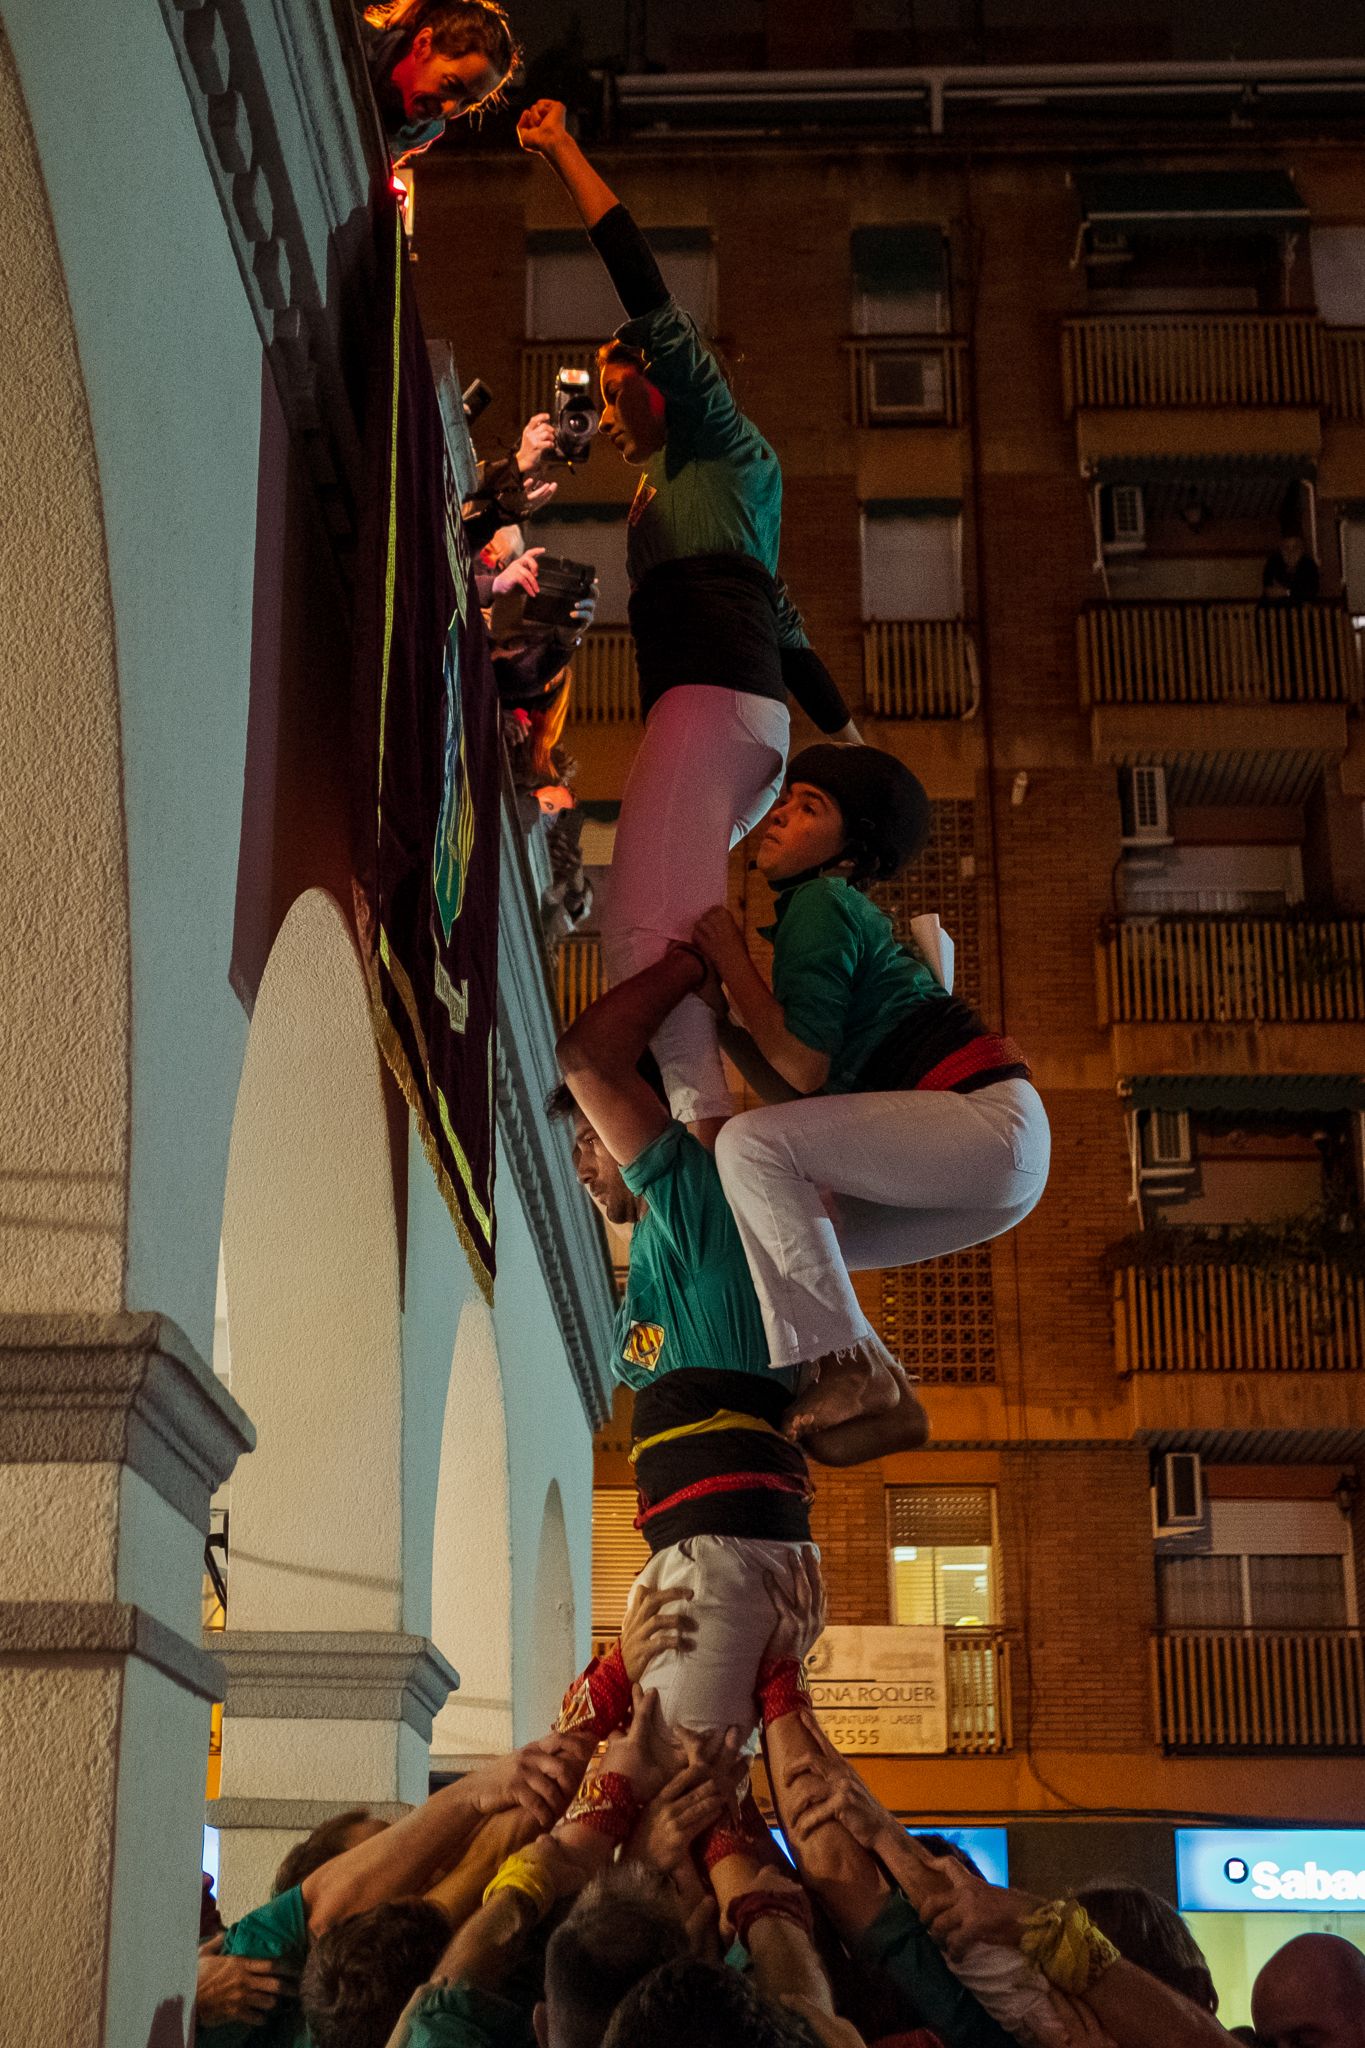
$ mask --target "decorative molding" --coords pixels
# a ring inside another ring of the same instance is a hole
[[[539,898],[513,793],[504,784],[496,1087],[499,1128],[557,1317],[582,1405],[591,1427],[598,1428],[611,1411],[606,1362],[610,1355],[615,1305],[610,1266],[600,1226],[573,1173],[567,1134],[551,1126],[542,1105],[559,1076],[554,1057],[556,1006],[539,918]]]
[[[0,1601],[0,1659],[60,1657],[94,1663],[132,1657],[153,1667],[184,1690],[212,1703],[223,1696],[223,1673],[216,1659],[140,1607],[128,1603],[43,1601]]]
[[[371,195],[387,176],[387,154],[368,84],[353,11],[343,0],[159,0],[253,316],[258,327],[284,412],[338,553],[344,556],[357,535],[362,440],[349,393],[348,312],[368,293],[373,256],[370,229]]]
[[[205,1823],[218,1829],[279,1831],[306,1834],[336,1815],[363,1804],[371,1817],[390,1822],[403,1818],[414,1809],[406,1803],[351,1800],[324,1800],[231,1796],[205,1800]]]
[[[427,1637],[375,1632],[248,1631],[229,1629],[205,1635],[226,1674],[225,1710],[237,1719],[350,1720],[404,1723],[429,1742],[433,1718],[459,1684],[458,1674]]]
[[[0,1462],[68,1464],[118,1463],[138,1473],[160,1496],[200,1530],[207,1532],[210,1495],[256,1441],[250,1420],[169,1317],[128,1313],[0,1316]]]

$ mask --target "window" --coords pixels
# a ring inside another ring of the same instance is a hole
[[[527,338],[534,340],[603,340],[624,321],[622,309],[599,256],[578,231],[535,231],[527,236]],[[715,331],[714,259],[710,231],[704,228],[649,229],[647,233],[666,280],[677,301],[695,318],[705,334]]]
[[[900,1625],[957,1627],[988,1626],[994,1619],[996,1567],[993,1534],[993,1494],[988,1488],[906,1488],[888,1488],[887,1501],[891,1562],[893,1622]]]
[[[1125,863],[1123,877],[1125,910],[1134,914],[1249,912],[1279,913],[1303,900],[1302,855],[1298,845],[1274,844],[1178,845],[1167,847],[1155,863],[1146,848],[1144,861]]]
[[[950,305],[946,238],[941,227],[933,223],[855,228],[851,238],[853,281],[853,326],[858,335],[940,334],[948,331]]]
[[[1298,1127],[1287,1120],[1257,1120],[1249,1116],[1239,1122],[1197,1115],[1191,1119],[1191,1146],[1188,1166],[1172,1172],[1169,1182],[1158,1172],[1162,1185],[1151,1189],[1150,1219],[1181,1227],[1203,1228],[1254,1223],[1268,1224],[1315,1209],[1327,1195],[1324,1133],[1331,1130],[1330,1120]]]
[[[595,1488],[592,1506],[592,1631],[594,1638],[618,1634],[633,1581],[649,1558],[648,1546],[633,1522],[639,1506],[634,1490],[624,1488]]]
[[[1316,1500],[1282,1502],[1258,1500],[1214,1500],[1210,1505],[1210,1552],[1198,1555],[1159,1554],[1157,1562],[1160,1624],[1171,1629],[1237,1629],[1296,1630],[1344,1628],[1355,1624],[1349,1580],[1349,1526],[1333,1502]]]
[[[1356,326],[1365,325],[1365,226],[1315,227],[1309,232],[1315,300],[1320,317],[1331,325]]]
[[[962,616],[961,505],[948,501],[925,500],[871,503],[864,507],[862,518],[862,595],[864,620],[954,619]]]

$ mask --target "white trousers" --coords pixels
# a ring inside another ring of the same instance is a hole
[[[781,789],[790,725],[786,705],[765,697],[704,684],[670,688],[652,707],[625,786],[600,924],[607,983],[614,985],[658,960],[672,939],[688,940],[703,911],[726,900],[729,851],[761,820]],[[676,1120],[729,1115],[732,1105],[719,1052],[714,1014],[696,997],[687,997],[669,1016],[652,1042]]]
[[[825,1627],[825,1601],[817,1548],[811,1544],[701,1534],[670,1546],[653,1555],[636,1580],[630,1599],[649,1588],[690,1588],[693,1598],[679,1607],[696,1625],[695,1638],[687,1650],[662,1652],[651,1661],[641,1679],[642,1686],[659,1694],[662,1718],[669,1726],[709,1731],[739,1726],[748,1741],[756,1730],[755,1682],[760,1664],[780,1625],[779,1653],[803,1658]]]
[[[1050,1155],[1050,1134],[1043,1103],[1030,1082],[1012,1078],[967,1094],[916,1090],[814,1097],[741,1113],[725,1124],[716,1147],[717,1166],[741,1235],[763,1316],[772,1367],[785,1367],[863,1342],[872,1335],[848,1272],[918,1263],[981,1243],[1012,1228],[1030,1212],[1044,1191]]]

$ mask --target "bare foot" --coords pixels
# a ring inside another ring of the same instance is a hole
[[[803,1448],[814,1461],[832,1467],[852,1466],[904,1451],[921,1448],[930,1436],[926,1413],[903,1367],[893,1359],[887,1366],[898,1386],[898,1400],[892,1408],[875,1415],[857,1415],[847,1422],[804,1435]]]
[[[831,1429],[857,1418],[876,1416],[897,1406],[901,1390],[880,1347],[865,1343],[810,1361],[804,1369],[802,1383],[785,1416],[781,1430],[792,1441],[813,1432]]]

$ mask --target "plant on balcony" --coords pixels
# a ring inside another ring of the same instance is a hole
[[[1274,1283],[1294,1288],[1299,1270],[1306,1266],[1327,1266],[1353,1276],[1365,1277],[1365,1229],[1358,1211],[1330,1198],[1296,1215],[1265,1223],[1184,1227],[1163,1222],[1129,1234],[1106,1247],[1101,1254],[1102,1269],[1109,1273],[1135,1267],[1144,1269],[1199,1266],[1225,1266],[1258,1271]]]

